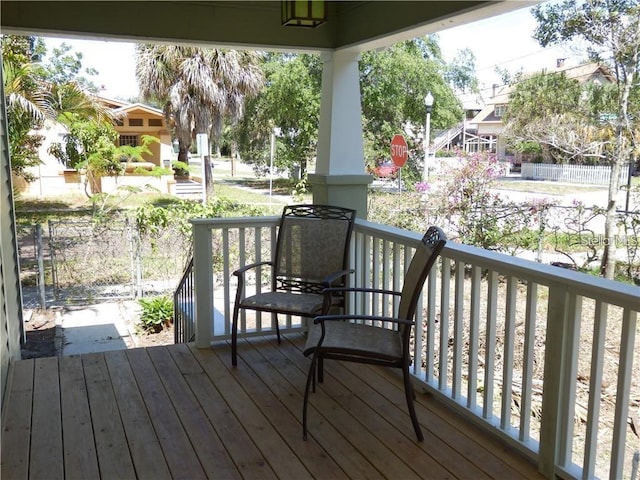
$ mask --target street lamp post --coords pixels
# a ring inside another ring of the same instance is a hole
[[[431,114],[434,98],[429,90],[424,100],[426,108],[426,123],[425,128],[424,151],[424,159],[423,178],[423,182],[427,184],[429,173],[429,157],[430,135],[430,120]]]

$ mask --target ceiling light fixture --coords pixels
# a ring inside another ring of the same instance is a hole
[[[314,28],[326,22],[327,20],[327,9],[326,2],[322,0],[310,0],[306,1],[294,0],[283,0],[281,3],[282,26],[292,26],[309,27]]]

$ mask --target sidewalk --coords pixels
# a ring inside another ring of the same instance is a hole
[[[57,326],[58,349],[59,355],[74,355],[86,353],[99,352],[132,348],[136,346],[134,327],[134,317],[141,307],[134,301],[121,301],[102,303],[85,306],[67,307],[61,312],[57,312],[58,317]]]

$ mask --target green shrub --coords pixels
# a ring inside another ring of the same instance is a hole
[[[159,296],[151,298],[140,298],[138,301],[142,308],[142,312],[140,318],[140,324],[145,331],[155,332],[159,332],[166,326],[170,325],[173,321],[173,302],[169,297],[163,296]]]
[[[189,166],[186,162],[184,162],[176,160],[172,162],[172,167],[175,175],[182,176],[189,176],[190,167]]]

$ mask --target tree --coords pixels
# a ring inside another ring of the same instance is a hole
[[[208,133],[210,141],[215,142],[220,137],[225,118],[235,123],[242,115],[245,99],[256,94],[263,85],[262,73],[258,65],[259,54],[252,52],[242,52],[230,50],[205,49],[197,47],[142,44],[136,48],[136,73],[142,97],[146,99],[156,99],[164,105],[165,114],[174,127],[174,132],[179,144],[178,161],[188,162],[188,153],[195,133]],[[204,162],[205,179],[208,195],[212,195],[211,167],[209,161]],[[209,151],[205,153],[207,159],[211,149],[209,145]]]
[[[52,114],[48,100],[48,95],[39,78],[40,71],[34,62],[40,59],[43,47],[36,37],[7,36],[3,35],[1,40],[2,50],[2,66],[4,90],[8,121],[8,135],[12,172],[24,178],[28,181],[32,180],[32,176],[27,173],[26,168],[37,165],[39,161],[38,149],[44,137],[33,132]]]
[[[450,85],[469,90],[474,89],[472,74],[474,60],[471,55],[461,54],[460,63],[448,65],[443,61],[435,35],[397,44],[381,52],[365,52],[360,62],[360,78],[366,165],[373,167],[376,161],[388,156],[389,142],[393,135],[402,129],[409,130],[414,141],[409,143],[413,151],[408,165],[418,172],[417,159],[425,158],[422,149],[425,115],[424,97],[429,90],[437,97],[432,116],[435,128],[446,128],[462,120],[462,109]],[[316,154],[322,68],[319,57],[314,55],[267,55],[264,66],[267,86],[262,94],[248,104],[248,114],[240,128],[242,153],[245,160],[253,162],[258,170],[269,161],[269,136],[274,126],[282,128],[282,136],[278,140],[277,165],[283,167],[301,166],[302,174],[306,169],[306,162]]]
[[[55,83],[48,85],[49,89],[48,93],[50,108],[55,120],[68,127],[73,123],[79,119],[101,123],[112,123],[119,117],[96,97],[92,94],[87,92],[80,84],[74,81],[70,81],[65,83]]]
[[[360,78],[365,135],[365,147],[368,154],[367,162],[369,167],[373,167],[377,160],[388,157],[389,142],[393,135],[403,129],[410,137],[409,146],[411,150],[407,166],[416,173],[421,170],[416,162],[424,158],[423,148],[424,126],[426,112],[424,102],[427,92],[431,92],[435,98],[431,117],[432,129],[448,128],[462,121],[463,113],[461,104],[445,78],[452,70],[446,66],[440,55],[435,37],[426,37],[396,44],[380,52],[370,51],[363,54],[360,66]]]
[[[301,177],[306,177],[308,163],[315,157],[318,131],[322,69],[320,56],[311,54],[267,54],[262,65],[266,86],[262,93],[247,103],[246,115],[238,126],[238,133],[240,152],[244,160],[254,165],[254,169],[259,173],[266,171],[270,161],[270,138],[275,127],[280,131],[276,147],[275,166],[290,169],[299,168]]]
[[[607,211],[605,225],[605,243],[601,267],[604,275],[608,278],[613,278],[615,273],[615,263],[616,197],[619,187],[619,177],[624,164],[630,159],[633,149],[633,142],[636,118],[631,116],[629,100],[633,90],[639,89],[637,77],[640,66],[640,6],[636,0],[565,0],[559,3],[540,5],[531,10],[538,23],[533,36],[543,47],[572,40],[581,40],[586,42],[588,55],[592,60],[609,65],[614,76],[617,89],[615,119],[612,123],[613,131],[613,146],[608,161],[612,167],[608,195]]]
[[[51,57],[44,67],[43,77],[46,81],[57,85],[61,85],[71,83],[76,83],[84,90],[96,93],[99,89],[85,74],[90,77],[98,73],[94,68],[83,68],[82,64],[83,54],[80,52],[72,52],[72,47],[64,42],[59,47],[52,49]]]
[[[67,57],[72,58],[69,53],[70,47],[66,46],[55,55],[52,65],[43,65],[42,60],[46,52],[43,40],[36,37],[2,36],[3,73],[8,119],[9,145],[13,173],[22,176],[28,181],[33,179],[26,169],[39,163],[38,149],[43,139],[37,132],[48,120],[60,122],[68,128],[78,121],[112,122],[113,118],[105,106],[85,89],[89,82],[78,74],[82,71],[81,60],[83,55],[77,54],[74,61],[64,59]]]
[[[610,134],[610,129],[600,121],[598,113],[610,111],[613,107],[612,86],[580,81],[568,78],[564,72],[546,73],[542,72],[515,83],[509,98],[509,106],[503,119],[505,125],[504,134],[508,141],[517,151],[521,151],[532,142],[538,143],[541,147],[542,156],[546,161],[556,163],[597,164],[606,160]]]
[[[111,122],[99,122],[82,119],[77,119],[68,125],[69,132],[65,135],[64,143],[53,143],[49,149],[49,153],[55,157],[68,168],[77,170],[84,169],[86,173],[85,190],[86,195],[90,197],[92,193],[100,193],[99,178],[103,175],[119,175],[122,171],[122,166],[115,142],[118,135]]]
[[[475,55],[471,49],[467,48],[457,52],[451,65],[447,66],[444,76],[450,86],[455,90],[461,92],[466,92],[477,93],[479,89],[479,83],[475,73]]]

